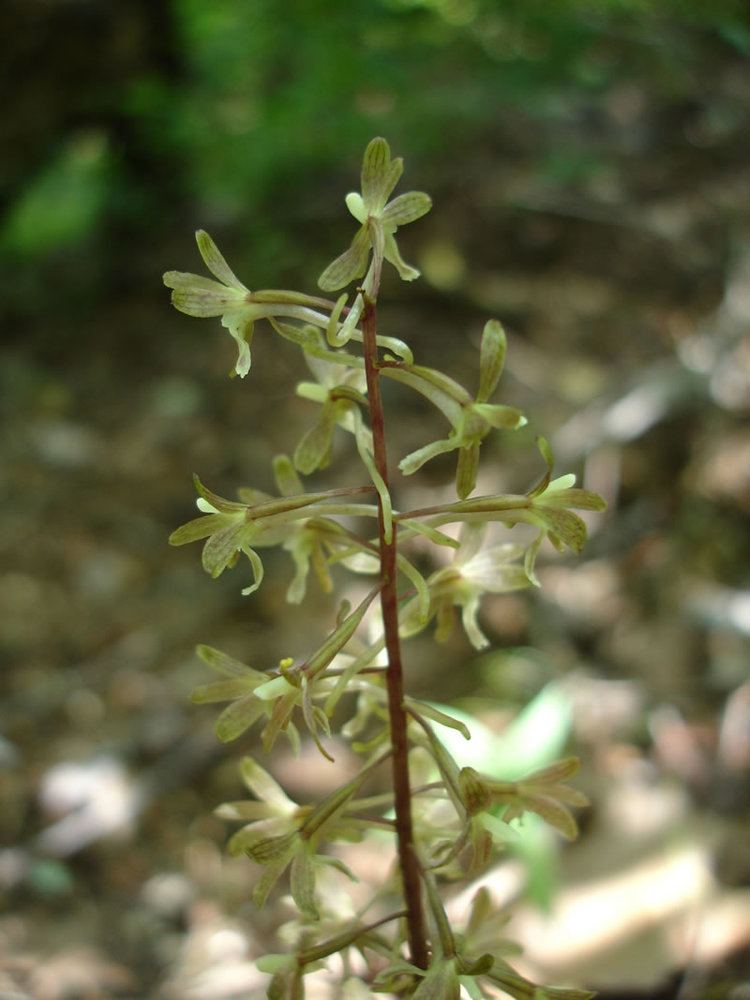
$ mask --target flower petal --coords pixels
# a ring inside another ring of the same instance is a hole
[[[464,500],[472,493],[476,485],[476,480],[479,462],[480,445],[478,441],[474,441],[460,448],[459,452],[456,475],[456,491],[459,499]]]
[[[222,680],[216,681],[197,687],[191,692],[190,701],[196,704],[209,704],[235,700],[243,697],[252,692],[254,685],[253,679],[243,678],[229,678]]]
[[[163,282],[166,287],[176,290],[202,290],[226,296],[228,291],[226,286],[210,278],[189,273],[176,271],[168,271],[163,276]]]
[[[290,888],[292,897],[298,909],[303,916],[313,920],[319,920],[319,915],[315,901],[315,875],[313,857],[309,844],[305,844],[297,851],[292,862],[290,873]]]
[[[255,723],[266,711],[267,706],[252,693],[229,704],[218,717],[215,724],[215,731],[219,740],[224,743],[232,741],[238,737]]]
[[[414,221],[425,215],[432,208],[432,200],[425,192],[411,191],[398,196],[387,205],[381,216],[383,224],[387,226],[401,226]]]
[[[346,195],[345,202],[348,209],[354,218],[361,224],[365,223],[367,217],[367,213],[362,196],[359,192],[351,192]]]
[[[432,442],[411,453],[399,462],[399,469],[405,475],[411,475],[424,465],[427,461],[440,454],[452,451],[459,446],[457,438],[450,438]]]
[[[507,339],[503,328],[499,321],[491,319],[486,322],[483,331],[480,352],[480,383],[476,398],[477,402],[484,403],[488,400],[495,390],[504,366],[507,344]]]
[[[467,636],[471,644],[475,649],[480,650],[486,648],[490,643],[488,638],[482,631],[478,623],[478,613],[480,600],[478,593],[463,603],[462,610],[462,623]]]
[[[343,287],[356,278],[361,278],[366,271],[370,247],[370,240],[367,226],[363,225],[356,233],[349,248],[324,269],[318,280],[319,287],[325,291],[335,291]]]
[[[325,466],[330,453],[333,433],[336,425],[337,411],[335,404],[328,402],[322,408],[317,423],[307,431],[295,449],[294,462],[297,469],[304,475],[309,475],[317,469]]]
[[[194,285],[190,287],[178,288],[173,291],[171,297],[171,302],[176,309],[184,314],[200,318],[212,317],[221,315],[237,304],[236,294],[226,290],[223,286],[216,285],[217,290],[211,289],[200,286]]]
[[[420,271],[404,262],[400,255],[394,236],[388,233],[385,238],[384,252],[384,256],[398,271],[401,278],[406,281],[412,281],[420,276]]]
[[[256,552],[247,545],[243,545],[242,550],[247,557],[251,564],[254,579],[251,585],[242,589],[242,595],[247,596],[255,592],[261,585],[264,575],[264,569],[262,561]]]
[[[244,513],[248,505],[234,501],[230,501],[216,494],[203,484],[197,474],[193,474],[193,482],[197,492],[202,499],[208,502],[215,511],[226,514],[231,514]]]
[[[274,457],[273,462],[273,470],[275,482],[280,495],[286,497],[304,493],[304,487],[297,473],[289,456],[285,454],[279,454]]]
[[[244,801],[239,801],[223,803],[213,810],[213,814],[219,818],[232,821],[242,820],[255,822],[269,818],[270,812],[269,806],[264,802],[242,800]]]
[[[202,230],[198,230],[195,235],[199,250],[204,261],[210,272],[225,285],[245,292],[249,291],[236,277],[208,233]]]
[[[397,183],[403,171],[403,161],[399,158],[391,160],[389,145],[383,137],[377,137],[368,144],[363,159],[361,174],[361,190],[364,206],[368,214],[380,214],[385,206],[387,200]]]
[[[557,490],[549,490],[542,496],[537,499],[537,504],[541,503],[548,507],[556,506],[597,511],[603,511],[607,505],[605,500],[596,493],[580,488],[568,488]]]
[[[527,421],[523,413],[516,408],[504,405],[483,403],[475,403],[472,407],[473,412],[477,414],[491,426],[496,429],[515,430],[525,426]]]
[[[288,845],[285,845],[284,850],[268,862],[261,878],[254,888],[252,896],[254,902],[259,908],[264,905],[273,887],[289,865],[298,847],[296,837],[289,841]]]
[[[213,533],[204,546],[202,556],[202,566],[213,578],[217,578],[227,566],[234,555],[241,546],[242,536],[247,527],[243,520],[226,523],[228,515],[223,515],[222,519],[226,525],[222,529]]]
[[[245,757],[240,764],[240,775],[247,788],[255,794],[258,799],[273,807],[275,811],[284,814],[292,814],[298,806],[286,794],[276,780],[260,765],[253,758]]]
[[[235,366],[236,373],[241,377],[245,377],[251,368],[251,354],[250,347],[252,340],[254,321],[254,316],[234,311],[225,313],[222,319],[222,323],[236,342],[238,347],[238,356]]]
[[[257,680],[266,680],[266,675],[229,656],[218,649],[200,643],[196,648],[196,653],[207,666],[229,677],[240,677],[253,678]]]
[[[209,537],[218,531],[227,524],[227,517],[221,514],[211,514],[196,518],[179,527],[171,533],[168,540],[170,545],[178,546]]]

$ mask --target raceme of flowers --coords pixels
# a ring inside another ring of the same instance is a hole
[[[235,274],[207,232],[196,233],[199,251],[212,278],[170,270],[163,278],[176,309],[193,317],[218,318],[238,349],[233,374],[248,375],[255,324],[264,319],[280,350],[301,350],[313,378],[296,387],[310,414],[308,428],[290,453],[273,459],[276,494],[244,487],[230,500],[195,479],[199,515],[171,533],[171,545],[202,541],[202,566],[213,579],[242,561],[251,574],[242,594],[257,592],[264,579],[263,549],[278,547],[292,558],[286,597],[291,605],[304,600],[311,576],[326,595],[346,580],[357,600],[342,599],[331,610],[331,626],[306,657],[294,659],[284,651],[276,664],[259,669],[208,645],[199,646],[199,658],[220,677],[195,689],[195,703],[222,705],[215,729],[221,741],[245,740],[257,724],[266,753],[283,734],[296,750],[309,737],[329,761],[345,737],[362,762],[355,775],[317,803],[294,803],[268,771],[246,755],[239,768],[249,799],[219,805],[217,815],[240,825],[228,843],[232,853],[246,855],[263,870],[252,895],[262,906],[285,875],[298,916],[286,927],[285,952],[266,956],[257,965],[271,976],[268,995],[273,1000],[304,997],[305,977],[338,953],[368,973],[347,978],[344,994],[357,999],[379,989],[420,1000],[457,1000],[463,989],[474,1000],[501,992],[518,1000],[584,1000],[593,995],[583,990],[539,986],[519,975],[505,959],[515,951],[503,932],[507,914],[497,909],[484,889],[475,895],[462,930],[450,927],[440,900],[439,880],[477,874],[520,833],[514,820],[535,813],[566,839],[577,835],[576,813],[586,798],[567,783],[579,767],[575,757],[551,762],[519,781],[499,781],[456,763],[441,735],[448,726],[469,739],[471,732],[442,706],[403,695],[413,759],[427,761],[434,777],[412,790],[415,844],[432,930],[428,968],[416,966],[404,957],[405,925],[398,870],[353,917],[337,908],[335,895],[321,891],[320,882],[332,871],[355,880],[331,845],[394,832],[394,796],[381,771],[394,752],[384,658],[387,639],[377,600],[383,586],[381,547],[396,544],[398,634],[405,640],[434,626],[436,640],[446,642],[459,620],[471,647],[478,650],[490,645],[481,622],[484,598],[540,585],[535,566],[543,541],[579,554],[587,538],[587,524],[576,511],[602,511],[605,502],[594,493],[576,486],[573,474],[553,478],[553,454],[545,438],[537,438],[546,471],[526,493],[474,496],[482,443],[495,431],[514,432],[528,422],[517,408],[492,401],[503,373],[507,344],[501,323],[489,319],[481,335],[477,388],[472,393],[445,372],[417,363],[407,342],[364,328],[377,301],[383,264],[390,263],[405,282],[420,274],[402,259],[396,240],[399,229],[428,213],[430,196],[418,191],[392,196],[404,168],[380,137],[366,146],[359,189],[345,198],[358,227],[349,246],[326,267],[318,281],[322,293],[342,292],[336,300],[289,290],[251,291]],[[389,378],[396,392],[417,392],[449,423],[448,433],[400,458],[399,470],[408,477],[438,455],[456,452],[456,501],[399,511],[377,461],[368,378]],[[348,440],[361,461],[362,485],[307,491],[303,477],[321,475]],[[424,555],[425,542],[452,553],[451,561],[434,568]],[[534,528],[533,540],[520,540],[512,530],[519,523]],[[366,372],[365,353],[375,343],[376,373]],[[418,564],[408,548],[417,537],[421,544]],[[457,537],[443,529],[458,524]]]

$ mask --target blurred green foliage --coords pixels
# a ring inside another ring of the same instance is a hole
[[[122,61],[100,93],[72,95],[97,120],[94,129],[66,125],[27,175],[10,178],[7,210],[0,229],[0,250],[28,259],[83,245],[103,226],[158,229],[160,217],[188,205],[190,214],[214,224],[243,224],[257,255],[272,272],[302,253],[271,235],[270,219],[283,232],[285,206],[293,204],[298,219],[301,201],[289,192],[312,176],[325,187],[332,172],[350,174],[357,152],[373,134],[386,133],[394,146],[408,155],[417,173],[459,175],[470,148],[480,140],[491,142],[515,107],[528,119],[564,124],[571,112],[570,93],[595,95],[619,80],[648,79],[649,86],[676,95],[692,89],[708,47],[724,45],[743,54],[750,51],[750,22],[746,5],[732,0],[564,0],[554,3],[505,0],[354,0],[344,3],[304,0],[282,9],[276,0],[175,1],[142,7],[143,32],[161,31],[158,47],[135,53],[140,37],[132,22],[140,5],[125,14],[115,4],[102,31],[103,57]],[[567,137],[565,143],[538,150],[540,171],[555,183],[565,183],[598,168],[601,153]],[[322,215],[314,197],[306,209],[310,222]],[[529,132],[516,141],[534,146],[539,137]]]

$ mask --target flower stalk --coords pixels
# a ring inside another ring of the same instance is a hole
[[[422,899],[419,862],[415,850],[411,808],[412,796],[408,763],[409,747],[406,712],[404,706],[404,684],[399,625],[397,582],[397,526],[392,524],[390,539],[386,533],[386,523],[382,502],[378,497],[380,552],[380,587],[383,624],[388,662],[386,678],[392,752],[392,767],[398,851],[407,915],[409,944],[413,965],[427,969],[428,956]],[[364,352],[374,456],[376,467],[387,490],[389,482],[384,418],[376,340],[376,301],[368,296],[365,301],[362,323]]]

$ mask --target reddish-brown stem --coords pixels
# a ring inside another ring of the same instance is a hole
[[[413,965],[427,969],[429,961],[422,897],[421,872],[414,841],[411,808],[412,796],[408,765],[407,717],[404,706],[403,671],[399,633],[397,582],[397,526],[394,521],[391,542],[386,541],[382,504],[378,496],[381,579],[381,604],[388,663],[386,677],[392,749],[392,766],[398,852],[406,910],[409,946]],[[376,336],[376,305],[366,294],[362,322],[364,355],[375,466],[388,489],[388,475],[383,406],[381,397]]]

